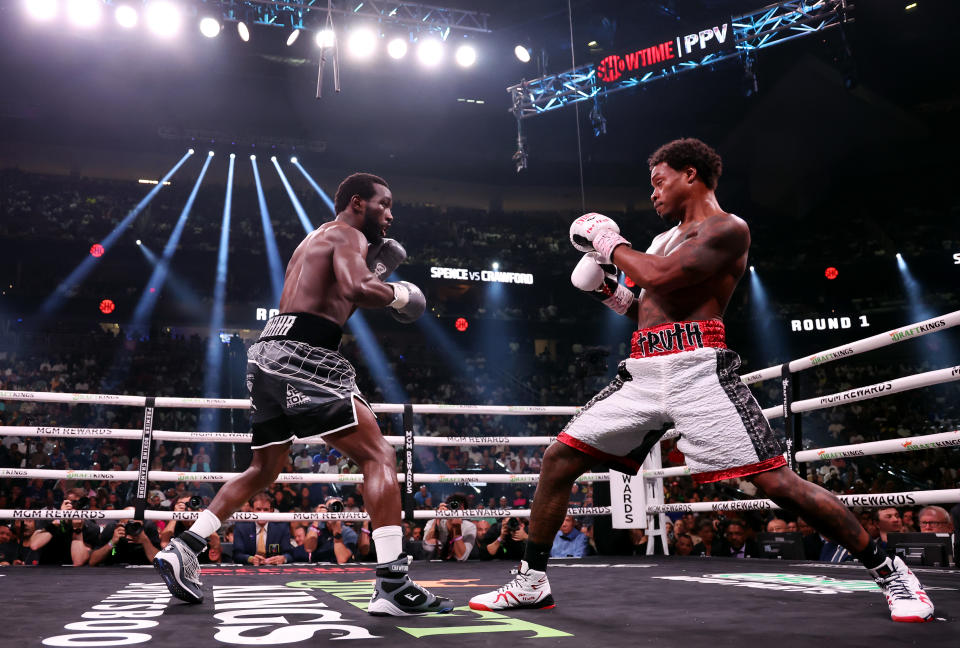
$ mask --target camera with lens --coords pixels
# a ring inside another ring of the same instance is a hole
[[[328,512],[335,513],[340,513],[344,511],[344,506],[343,501],[339,498],[329,498],[325,503]]]
[[[90,510],[90,498],[86,496],[81,497],[72,503],[73,510]]]
[[[455,493],[448,496],[445,501],[446,505],[448,509],[454,511],[467,509],[468,505],[466,497],[459,493]]]
[[[516,518],[511,517],[507,520],[506,525],[509,531],[512,532],[516,531],[520,529],[520,521]]]
[[[198,511],[202,510],[203,506],[203,499],[199,496],[193,495],[185,505],[186,511]]]
[[[131,537],[141,533],[143,529],[144,523],[140,521],[129,521],[124,524],[124,532],[127,537]]]

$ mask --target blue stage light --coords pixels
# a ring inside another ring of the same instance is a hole
[[[270,159],[276,169],[304,229],[307,234],[311,233],[315,228],[311,222],[305,211],[288,181],[275,156]]]
[[[276,241],[265,198],[255,156],[250,156],[257,191],[259,208],[264,236],[273,297],[272,305],[278,305],[282,294],[284,275]]]

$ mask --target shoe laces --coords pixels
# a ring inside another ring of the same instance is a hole
[[[170,542],[177,542],[183,570],[184,577],[189,580],[199,583],[199,564],[197,556],[179,539],[175,539]]]
[[[908,586],[906,575],[899,572],[895,572],[884,579],[880,579],[882,587],[884,587],[889,595],[894,599],[901,600],[910,600],[914,598],[913,594]]]
[[[516,568],[509,572],[516,577],[513,580],[497,589],[497,593],[503,593],[515,587],[522,588],[525,582],[529,579],[527,575],[522,573]]]

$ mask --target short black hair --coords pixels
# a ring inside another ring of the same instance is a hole
[[[722,160],[719,154],[711,147],[699,139],[691,138],[682,138],[671,141],[657,149],[648,159],[648,165],[651,169],[662,161],[675,170],[680,171],[689,166],[695,168],[699,177],[709,189],[715,190],[722,172]]]
[[[380,184],[390,189],[386,181],[378,176],[371,174],[358,172],[350,175],[341,182],[335,195],[335,209],[338,214],[346,210],[352,197],[357,194],[361,199],[367,200],[373,196],[375,192],[374,184]]]

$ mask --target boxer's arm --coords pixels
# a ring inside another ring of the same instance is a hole
[[[385,284],[367,267],[365,255],[366,244],[362,234],[356,230],[342,231],[346,228],[329,228],[328,241],[334,246],[333,261],[334,272],[338,283],[342,288],[344,293],[353,303],[362,308],[384,308],[394,301],[395,295],[392,286]]]
[[[705,221],[696,235],[684,241],[667,256],[653,255],[637,251],[625,245],[618,246],[613,253],[613,260],[639,287],[657,292],[669,292],[697,284],[717,274],[748,251],[750,243],[749,228],[740,218],[724,216],[712,216]]]

